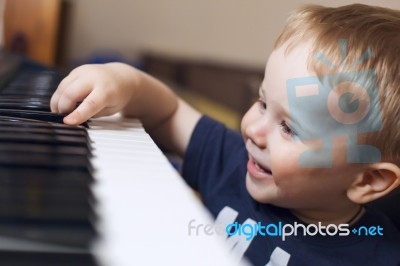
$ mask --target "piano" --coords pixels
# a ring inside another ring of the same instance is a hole
[[[50,113],[49,99],[63,77],[59,72],[47,68],[26,59],[0,51],[0,265],[93,265],[116,266],[149,265],[233,265],[237,263],[218,236],[189,232],[189,224],[193,219],[196,225],[212,224],[211,217],[137,120],[124,118],[118,114],[108,117],[93,119],[79,126],[69,126],[62,124],[63,115]]]

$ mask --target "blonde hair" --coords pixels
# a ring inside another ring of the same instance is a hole
[[[311,41],[312,47],[309,56],[308,65],[318,74],[328,68],[319,60],[315,60],[315,55],[322,54],[338,67],[332,71],[350,71],[365,69],[373,69],[376,75],[379,99],[380,112],[382,119],[382,130],[366,136],[366,142],[378,148],[384,160],[391,161],[398,164],[400,160],[400,11],[381,7],[369,6],[361,4],[354,4],[335,8],[325,7],[314,5],[308,5],[294,11],[290,16],[283,31],[275,43],[275,49],[285,45],[287,54],[298,43]],[[340,40],[346,40],[346,47],[339,45]],[[343,47],[347,48],[345,52],[347,57],[343,58]],[[358,64],[353,64],[361,58],[365,58]],[[369,56],[365,56],[365,52],[370,52]]]

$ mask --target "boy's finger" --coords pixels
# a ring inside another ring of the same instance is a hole
[[[70,75],[66,77],[61,81],[56,90],[53,94],[50,101],[50,107],[52,112],[58,113],[61,111],[58,109],[59,101],[61,96],[64,92],[76,79],[76,77]]]
[[[68,85],[68,87],[64,89],[63,93],[60,96],[58,100],[57,108],[59,113],[63,113],[65,114],[70,113],[76,108],[78,103],[83,101],[91,92],[93,88],[92,84],[90,82],[86,82],[76,79],[78,80],[73,81],[72,84]]]
[[[97,93],[93,92],[92,93],[88,95],[80,105],[70,114],[64,118],[64,123],[72,125],[77,125],[83,123],[96,114],[103,108],[102,101],[103,103],[101,96],[96,94]]]

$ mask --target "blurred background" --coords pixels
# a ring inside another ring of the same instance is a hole
[[[3,33],[0,42],[4,44],[5,48],[25,55],[44,64],[53,66],[66,73],[75,66],[87,63],[102,63],[112,61],[122,61],[144,70],[170,84],[176,92],[200,110],[212,116],[233,128],[237,129],[240,123],[240,118],[257,95],[258,87],[262,79],[264,66],[275,40],[282,29],[290,11],[306,3],[334,6],[356,3],[349,0],[317,0],[311,1],[289,0],[277,1],[245,0],[170,0],[166,1],[142,0],[0,0],[0,10]],[[400,0],[361,0],[360,3],[400,9]]]

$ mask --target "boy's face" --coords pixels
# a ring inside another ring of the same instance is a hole
[[[332,140],[332,167],[326,168],[308,168],[302,167],[299,161],[300,155],[306,151],[319,149],[322,145],[321,139],[315,139],[305,140],[294,133],[302,131],[302,125],[294,123],[290,118],[286,83],[289,79],[313,76],[316,74],[307,70],[307,64],[310,48],[309,43],[300,44],[289,53],[285,55],[284,46],[272,52],[268,61],[265,72],[265,77],[260,89],[260,100],[252,106],[243,118],[241,129],[248,153],[249,159],[247,166],[246,186],[249,193],[256,200],[263,203],[270,203],[280,207],[300,209],[304,208],[319,209],[333,203],[339,207],[349,202],[346,192],[356,176],[362,172],[362,165],[349,164],[346,161],[346,138],[336,138]],[[321,108],[327,108],[327,99],[315,103],[305,111],[300,110],[302,116],[306,116],[309,121],[321,121]]]

